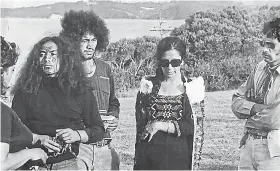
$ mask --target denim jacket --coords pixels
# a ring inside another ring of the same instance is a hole
[[[98,105],[100,115],[107,115],[105,116],[111,115],[119,119],[120,105],[119,101],[115,95],[114,81],[110,66],[106,62],[99,59],[94,58],[94,62],[96,63],[96,69],[94,75],[88,78],[89,83],[92,90],[92,91],[96,97]],[[109,138],[111,134],[107,133],[106,133],[104,137],[105,138]]]

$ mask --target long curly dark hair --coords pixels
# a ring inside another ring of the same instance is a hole
[[[4,78],[2,75],[3,74],[7,71],[8,68],[15,65],[18,59],[19,55],[19,49],[15,42],[10,42],[6,41],[4,37],[2,36],[1,35],[1,95],[5,95],[9,87],[5,87],[4,83]]]
[[[17,60],[18,60],[19,52],[17,45],[13,42],[7,42],[3,36],[1,36],[1,67],[3,68],[7,68],[16,64]]]
[[[109,31],[104,21],[96,14],[92,11],[82,11],[84,10],[79,11],[69,10],[71,11],[65,13],[64,16],[61,21],[62,31],[60,32],[60,36],[64,36],[70,39],[77,44],[78,43],[80,43],[82,36],[83,36],[88,32],[92,34],[94,34],[97,39],[97,43],[96,50],[100,51],[104,51],[105,50],[109,43]]]
[[[46,37],[42,39],[37,43],[34,46],[27,58],[27,60],[20,73],[20,75],[13,89],[13,94],[18,89],[25,92],[32,94],[37,94],[38,90],[42,83],[42,78],[45,76],[40,66],[40,52],[43,44],[50,41],[54,42],[58,48],[58,57],[60,60],[60,67],[58,73],[58,82],[59,86],[64,93],[68,95],[76,95],[84,93],[86,91],[87,87],[86,77],[79,54],[70,42],[61,38],[61,37],[54,36],[52,37]]]

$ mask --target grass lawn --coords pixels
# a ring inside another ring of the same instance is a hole
[[[237,170],[239,155],[239,140],[241,138],[245,120],[238,120],[232,112],[230,107],[232,95],[234,91],[225,91],[221,92],[210,92],[206,93],[205,104],[206,121],[205,122],[205,139],[202,158],[200,168],[202,170]],[[114,139],[113,144],[120,156],[121,160],[121,164],[120,169],[125,170],[132,170],[133,164],[134,148],[136,128],[135,123],[135,98],[120,98],[121,108],[119,128],[112,134]]]

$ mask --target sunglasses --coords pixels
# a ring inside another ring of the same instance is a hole
[[[169,67],[169,65],[170,63],[172,67],[176,67],[181,66],[179,65],[183,62],[179,59],[172,59],[170,62],[168,59],[164,59],[159,61],[159,65],[162,67]]]
[[[274,49],[275,47],[275,43],[267,41],[261,40],[259,42],[261,47],[266,47],[270,49]]]

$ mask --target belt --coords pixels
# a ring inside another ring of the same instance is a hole
[[[101,141],[97,142],[92,145],[94,145],[98,148],[105,147],[103,146],[109,145],[112,140],[113,139],[104,139]]]
[[[251,137],[254,139],[267,139],[267,135],[264,136],[260,135],[252,134],[248,134],[250,138]]]

